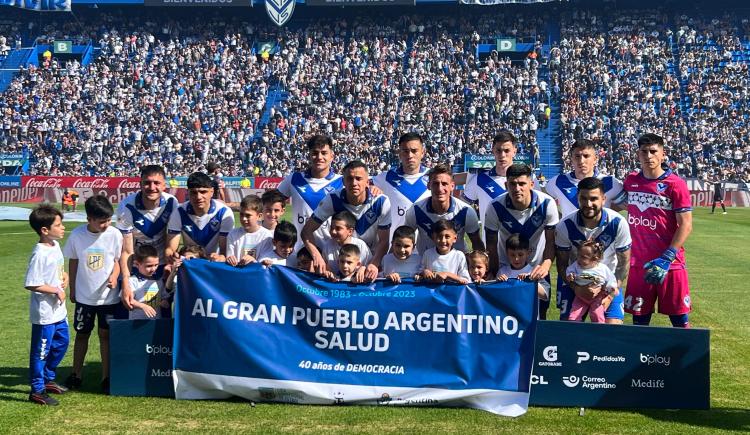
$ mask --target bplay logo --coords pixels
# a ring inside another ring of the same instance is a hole
[[[640,363],[649,365],[655,364],[667,366],[670,366],[671,362],[671,357],[667,356],[662,356],[657,354],[653,355],[648,354],[644,354],[640,353]]]
[[[590,359],[590,355],[588,352],[584,352],[578,351],[577,354],[578,359],[577,360],[577,364],[581,364],[581,363],[589,360]]]
[[[562,378],[563,382],[567,387],[572,388],[577,387],[580,382],[580,378],[574,375],[570,375],[572,376],[567,376]]]
[[[653,231],[657,228],[657,223],[656,219],[651,220],[646,217],[636,217],[632,215],[628,215],[628,222],[631,226],[636,227],[645,227],[650,229]]]
[[[167,355],[172,356],[172,349],[170,346],[162,345],[156,345],[146,344],[145,347],[146,353],[150,355]]]

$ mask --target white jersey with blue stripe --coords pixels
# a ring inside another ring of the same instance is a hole
[[[367,189],[365,201],[359,205],[350,204],[346,197],[346,191],[344,187],[341,190],[327,194],[315,210],[312,219],[321,224],[340,211],[348,210],[356,217],[355,236],[362,240],[369,246],[373,246],[378,242],[378,229],[389,229],[391,225],[390,200],[384,195],[373,196]]]
[[[479,222],[478,217],[472,206],[457,198],[451,196],[449,208],[445,213],[439,214],[435,212],[432,206],[432,198],[428,197],[415,203],[407,212],[405,218],[405,224],[413,228],[417,231],[417,251],[423,255],[430,248],[434,247],[435,245],[432,239],[432,226],[438,221],[442,219],[452,221],[457,233],[457,241],[453,248],[460,251],[466,251],[464,239],[464,234],[472,234],[479,231]]]
[[[546,193],[553,197],[558,205],[562,216],[567,216],[579,209],[577,194],[578,194],[578,183],[581,181],[576,178],[574,171],[563,174],[559,174],[550,179],[545,188]],[[625,195],[622,182],[610,175],[604,175],[596,171],[594,176],[600,179],[604,185],[605,194],[606,196],[605,207],[611,207],[611,204],[616,204],[621,202],[625,199]]]
[[[299,236],[307,220],[312,216],[315,209],[327,194],[337,191],[343,187],[343,177],[332,171],[324,178],[314,178],[309,171],[292,173],[283,179],[278,188],[283,195],[291,199],[292,213],[292,219]],[[316,245],[330,238],[329,231],[329,222],[327,219],[315,233]],[[298,237],[297,247],[301,245],[301,237]]]
[[[431,193],[428,188],[427,169],[422,166],[417,174],[404,174],[403,169],[399,167],[379,174],[373,178],[373,184],[383,191],[383,192],[389,199],[391,203],[391,226],[390,237],[392,238],[393,232],[400,226],[404,225],[406,212],[418,201],[431,196]]]
[[[196,216],[193,208],[189,201],[182,203],[172,215],[169,222],[168,230],[169,234],[178,234],[182,232],[184,245],[198,245],[204,248],[206,254],[219,252],[219,238],[222,236],[226,237],[234,226],[234,216],[232,210],[222,202],[212,199],[208,212],[201,216]]]
[[[577,211],[568,215],[561,220],[556,227],[556,235],[555,239],[556,249],[563,251],[570,251],[570,265],[576,260],[578,249],[582,243],[590,238],[602,243],[604,250],[602,263],[614,272],[617,266],[617,260],[616,253],[629,250],[632,244],[628,222],[620,214],[613,210],[603,207],[601,219],[595,228],[586,228],[579,212]]]
[[[479,217],[483,220],[490,203],[495,199],[506,192],[506,176],[497,175],[496,169],[494,166],[492,169],[480,171],[476,173],[469,173],[464,190],[463,195],[469,202],[478,204],[479,210]]]
[[[546,242],[544,235],[546,229],[554,229],[559,220],[558,213],[553,199],[543,192],[532,190],[530,206],[520,211],[515,209],[507,192],[494,200],[487,209],[484,222],[485,230],[498,233],[498,254],[501,266],[509,264],[505,247],[506,240],[513,234],[517,233],[522,235],[528,240],[532,251],[529,263],[534,266],[541,264]]]
[[[143,204],[141,191],[127,196],[118,206],[116,227],[125,235],[133,233],[134,248],[143,245],[151,245],[155,247],[161,259],[166,248],[166,239],[167,227],[171,217],[176,210],[179,204],[176,198],[170,194],[163,192],[156,208],[149,210]]]

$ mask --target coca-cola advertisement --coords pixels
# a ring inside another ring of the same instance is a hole
[[[29,176],[23,176],[21,179],[21,186],[25,188],[63,188],[86,189],[139,189],[140,181],[139,177],[77,177]]]
[[[255,181],[254,185],[256,189],[266,190],[271,189],[275,189],[279,186],[283,179],[279,177],[255,177]]]

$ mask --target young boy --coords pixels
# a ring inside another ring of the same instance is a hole
[[[512,234],[506,241],[505,245],[507,257],[510,265],[502,264],[497,277],[498,281],[506,281],[513,278],[523,280],[528,278],[533,268],[529,262],[531,254],[530,243],[528,239],[519,234]],[[545,280],[539,280],[537,287],[537,295],[540,300],[545,301],[549,301],[550,284]]]
[[[59,405],[58,401],[47,393],[63,394],[68,389],[55,383],[56,370],[67,350],[69,339],[66,307],[65,302],[68,277],[64,270],[64,258],[58,241],[64,237],[65,229],[62,223],[63,214],[53,206],[46,204],[34,209],[29,218],[29,224],[39,236],[39,241],[32,251],[25,278],[25,288],[31,292],[30,305],[30,319],[32,326],[29,366],[31,390],[28,401],[44,405]]]
[[[422,257],[418,254],[413,252],[415,246],[416,232],[412,227],[404,225],[399,227],[394,231],[391,246],[391,252],[384,257],[382,264],[382,276],[395,283],[400,283],[402,278],[413,278],[421,272]]]
[[[160,304],[162,318],[172,318],[172,302],[174,297],[174,293],[176,289],[176,281],[179,268],[182,264],[185,261],[196,258],[206,258],[205,251],[203,248],[197,245],[187,245],[180,248],[178,252],[181,257],[172,264],[170,273],[166,280],[165,289],[166,287],[166,296],[161,299]]]
[[[296,252],[296,268],[304,271],[311,272],[313,271],[312,266],[313,261],[312,256],[308,249],[304,246]]]
[[[355,231],[356,219],[352,213],[346,210],[333,214],[329,228],[330,234],[330,238],[324,241],[320,251],[326,261],[327,269],[335,274],[339,272],[339,264],[338,260],[341,247],[348,244],[352,244],[357,246],[360,254],[359,259],[360,263],[365,265],[368,264],[371,258],[371,251],[364,241],[353,236]]]
[[[337,268],[338,272],[334,272],[330,270],[325,272],[325,276],[329,279],[336,281],[347,282],[351,282],[354,275],[360,267],[362,267],[360,248],[354,244],[345,244],[340,249],[337,256]]]
[[[242,266],[256,261],[257,251],[257,247],[263,240],[272,238],[273,232],[259,225],[259,219],[263,209],[262,200],[256,195],[249,195],[244,197],[240,204],[240,211],[239,216],[242,227],[233,229],[227,236],[227,254],[226,263],[232,266]]]
[[[76,332],[72,372],[66,381],[66,386],[71,389],[79,389],[82,384],[81,376],[89,339],[95,320],[98,324],[98,331],[102,364],[102,374],[101,389],[107,395],[109,391],[109,330],[108,321],[113,318],[120,304],[120,298],[117,283],[120,270],[118,262],[121,252],[123,237],[120,231],[110,225],[114,210],[106,196],[92,196],[84,202],[87,218],[87,225],[77,227],[71,234],[64,248],[65,256],[69,257],[70,291],[70,300],[75,303],[74,328]]]
[[[441,219],[433,224],[431,236],[435,246],[426,250],[422,259],[423,272],[418,277],[428,281],[441,283],[449,280],[457,282],[461,284],[466,284],[470,281],[470,277],[467,268],[466,258],[464,253],[453,248],[457,238],[457,233],[453,222],[445,219]]]
[[[264,243],[258,254],[259,261],[265,266],[278,265],[294,265],[290,258],[297,240],[297,234],[295,226],[289,222],[285,221],[281,221],[275,228],[271,245]],[[269,249],[272,245],[273,249]]]
[[[278,189],[272,189],[263,193],[261,198],[262,202],[262,211],[263,215],[262,222],[262,227],[270,231],[274,231],[276,227],[279,223],[279,219],[285,214],[286,198]]]
[[[134,309],[129,312],[129,319],[161,318],[161,300],[167,298],[163,277],[164,273],[164,266],[160,266],[158,252],[155,247],[148,245],[142,245],[135,249],[133,267],[134,271],[128,279],[133,293],[133,300],[132,302]]]

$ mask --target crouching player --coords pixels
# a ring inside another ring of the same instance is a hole
[[[64,270],[64,259],[58,241],[64,237],[65,228],[62,223],[62,213],[51,205],[42,205],[33,210],[29,218],[30,226],[39,234],[39,242],[32,251],[25,279],[25,288],[31,291],[30,310],[32,329],[29,365],[31,389],[29,401],[45,405],[58,405],[58,401],[47,394],[49,393],[63,394],[68,390],[55,382],[57,367],[65,355],[69,341],[65,289],[68,283],[68,277]]]

